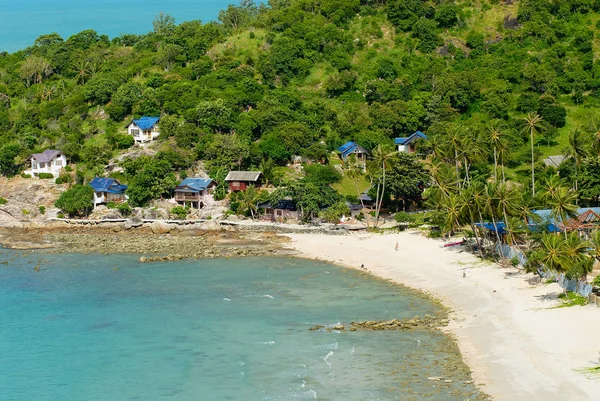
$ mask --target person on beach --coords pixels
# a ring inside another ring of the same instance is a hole
[[[396,251],[398,251],[399,247],[398,241],[397,243],[396,241],[395,250]]]

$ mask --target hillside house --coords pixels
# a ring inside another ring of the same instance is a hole
[[[357,161],[364,163],[369,155],[368,151],[364,148],[352,141],[348,141],[337,149],[340,154],[340,158],[345,162],[350,155],[355,154]]]
[[[261,218],[263,219],[282,222],[282,221],[290,219],[296,220],[300,220],[300,214],[294,202],[288,199],[284,199],[279,201],[275,204],[269,202],[261,204],[257,207],[261,210]]]
[[[154,117],[144,116],[139,119],[134,119],[127,127],[127,133],[133,136],[135,142],[142,143],[148,142],[152,141],[157,138],[160,134],[158,123],[161,117]]]
[[[186,178],[174,189],[174,198],[177,203],[181,205],[190,205],[191,208],[199,209],[214,202],[214,198],[212,194],[216,185],[215,181],[209,178]]]
[[[233,192],[242,191],[246,190],[251,185],[256,188],[260,188],[262,184],[263,178],[262,172],[242,171],[230,171],[227,175],[225,179],[229,186],[229,192]]]
[[[399,153],[403,153],[401,152],[414,153],[416,150],[416,142],[420,139],[424,140],[428,140],[428,138],[425,134],[420,131],[416,131],[416,132],[409,136],[400,138],[395,138],[394,142],[397,147]]]
[[[109,202],[120,203],[125,202],[128,198],[125,193],[128,186],[120,184],[118,180],[111,178],[107,178],[95,177],[89,184],[94,190],[94,208],[101,204],[105,204]]]
[[[55,177],[58,177],[62,169],[67,166],[67,159],[59,150],[47,150],[42,153],[38,153],[31,155],[30,159],[31,165],[31,169],[24,172],[33,176],[37,176],[41,173],[47,173],[51,174]]]

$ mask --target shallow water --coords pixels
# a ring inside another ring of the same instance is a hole
[[[72,34],[88,29],[94,29],[100,34],[108,34],[111,38],[124,33],[142,34],[152,30],[152,21],[157,14],[162,11],[175,17],[177,23],[198,19],[207,22],[216,19],[220,9],[225,9],[229,3],[237,4],[237,1],[223,0],[171,0],[167,1],[151,0],[43,0],[26,0],[16,1],[0,0],[0,51],[7,51],[11,52],[22,49],[33,44],[34,40],[41,35],[56,32],[65,39]]]
[[[140,264],[134,256],[56,255],[1,251],[0,263],[0,400],[7,400],[304,400],[453,400],[476,399],[477,393],[472,384],[464,384],[463,369],[455,369],[456,347],[438,331],[390,332],[324,332],[307,330],[313,325],[364,320],[402,318],[437,313],[437,306],[412,291],[333,265],[299,259],[269,258],[188,261],[158,264]],[[428,376],[443,376],[454,381],[448,384],[426,380]]]

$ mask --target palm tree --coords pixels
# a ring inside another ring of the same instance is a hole
[[[464,133],[464,129],[463,125],[459,124],[455,124],[447,130],[446,141],[446,149],[447,154],[453,154],[452,158],[454,162],[456,171],[456,176],[460,178],[459,164],[460,166],[460,158],[459,156],[463,145],[462,141]],[[460,180],[457,180],[456,183],[457,188],[461,187],[460,186]]]
[[[505,143],[502,123],[498,120],[494,120],[488,128],[488,139],[493,149],[494,163],[494,181],[498,182],[497,181],[498,157],[499,149],[505,148]]]
[[[590,124],[590,126],[588,130],[593,136],[592,141],[591,148],[594,153],[600,156],[600,123],[597,119],[593,119]]]
[[[260,198],[260,191],[257,191],[253,185],[250,185],[245,191],[241,191],[239,196],[239,200],[241,204],[241,206],[249,211],[253,220],[255,219],[255,214],[258,210],[258,205]]]
[[[590,236],[590,248],[589,252],[592,257],[599,261],[600,261],[600,230],[595,230],[597,231],[592,232]]]
[[[564,156],[568,157],[572,157],[575,161],[575,192],[578,188],[578,169],[580,165],[582,160],[587,154],[585,147],[584,139],[582,134],[579,129],[575,129],[569,133],[569,145],[564,152]]]
[[[577,216],[576,215],[578,207],[575,203],[577,195],[575,192],[571,191],[564,187],[558,187],[551,198],[548,201],[552,208],[551,215],[557,223],[562,222],[564,232],[566,238],[566,223],[569,218]]]
[[[478,247],[478,251],[481,256],[483,255],[477,229],[475,224],[478,219],[481,223],[481,203],[478,202],[481,192],[480,186],[470,186],[460,191],[459,196],[461,207],[461,214],[464,218],[465,222],[469,224],[474,234]]]
[[[461,221],[463,217],[463,209],[461,201],[460,196],[456,194],[451,194],[446,200],[443,205],[446,211],[446,214],[444,226],[445,231],[451,234],[455,232],[461,225]]]
[[[465,130],[461,139],[462,145],[460,154],[465,172],[465,177],[463,186],[470,184],[470,177],[469,172],[470,166],[480,160],[485,153],[480,137],[474,130]]]
[[[532,193],[535,197],[535,179],[534,166],[535,162],[534,153],[534,138],[536,132],[543,129],[542,122],[543,118],[537,114],[530,112],[524,119],[524,131],[528,132],[530,136],[531,148],[531,163],[532,185]]]
[[[355,188],[357,192],[357,196],[361,203],[362,208],[364,209],[364,201],[360,190],[358,184],[359,179],[363,176],[364,170],[362,166],[358,161],[355,154],[351,154],[347,159],[343,166],[346,176],[354,182]],[[365,219],[368,229],[369,225],[368,218]]]
[[[385,190],[386,171],[388,167],[388,164],[391,158],[396,155],[396,151],[389,152],[384,149],[380,143],[373,151],[373,156],[375,164],[379,170],[381,174],[382,181],[381,188],[381,193],[379,190],[379,180],[378,185],[376,200],[376,206],[375,215],[376,221],[375,225],[377,226],[379,220],[379,216],[381,209],[383,201]]]
[[[565,256],[565,250],[564,239],[560,236],[546,232],[541,239],[542,248],[538,250],[538,256],[537,260],[545,267],[553,271],[560,272],[564,270],[564,267],[568,262]]]

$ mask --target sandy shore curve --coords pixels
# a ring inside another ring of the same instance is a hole
[[[451,321],[446,330],[454,336],[478,386],[495,400],[597,400],[600,393],[600,377],[586,374],[585,370],[599,365],[600,337],[600,308],[590,305],[565,308],[552,308],[558,304],[556,298],[563,290],[556,284],[540,284],[533,275],[523,274],[513,268],[501,268],[496,265],[482,261],[467,252],[460,252],[459,247],[445,248],[442,241],[425,238],[420,233],[411,231],[394,234],[359,234],[344,236],[331,236],[319,234],[285,234],[292,239],[288,245],[304,257],[326,261],[357,269],[362,265],[372,274],[431,294],[452,310]]]

